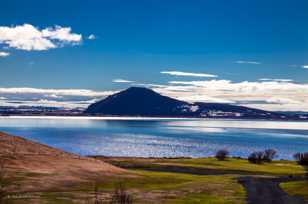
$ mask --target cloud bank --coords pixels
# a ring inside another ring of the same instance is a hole
[[[96,91],[84,89],[49,89],[27,88],[0,88],[0,106],[19,106],[23,105],[30,106],[49,106],[53,107],[74,108],[85,108],[90,104],[116,92],[113,91]]]
[[[82,40],[82,35],[80,34],[72,33],[70,27],[63,27],[59,26],[49,27],[41,30],[37,28],[30,24],[22,24],[24,25],[19,25],[11,27],[4,26],[0,26],[0,44],[3,44],[11,48],[20,49],[18,50],[34,51],[32,50],[38,51],[61,47],[67,44],[71,44],[72,45],[80,43]]]
[[[225,103],[229,103],[268,110],[277,111],[308,111],[308,84],[299,84],[289,81],[259,81],[253,82],[249,81],[235,82],[228,80],[206,80],[202,81],[169,81],[168,85],[158,87],[152,86],[155,90],[165,95],[187,101],[195,102],[196,101],[210,102]]]

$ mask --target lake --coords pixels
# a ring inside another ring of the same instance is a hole
[[[0,131],[6,132],[55,147],[63,149],[70,152],[86,155],[125,156],[150,157],[202,157],[214,155],[217,150],[222,149],[226,149],[230,151],[231,156],[247,157],[251,152],[272,148],[278,151],[278,159],[292,159],[293,153],[308,151],[308,122],[299,122],[232,120],[196,119],[138,118],[117,118],[107,117],[103,118],[93,117],[24,117],[0,117]]]

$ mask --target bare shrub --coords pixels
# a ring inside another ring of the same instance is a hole
[[[263,161],[267,162],[271,162],[277,155],[277,154],[276,150],[272,149],[268,149],[264,151],[263,160]]]
[[[127,192],[123,184],[121,183],[119,183],[117,184],[111,199],[111,204],[132,204],[133,202],[132,196]]]
[[[4,203],[4,200],[7,194],[6,187],[7,187],[6,174],[5,160],[4,158],[0,158],[0,204]]]
[[[264,151],[259,151],[251,153],[248,158],[248,161],[255,164],[261,164],[263,162],[271,162],[277,155],[277,154],[276,150],[272,149],[268,149]]]
[[[218,150],[216,153],[215,158],[216,156],[217,160],[222,161],[226,159],[226,158],[229,154],[230,153],[226,150]]]
[[[306,153],[297,153],[293,155],[295,156],[293,156],[297,163],[301,165],[308,166],[308,152],[304,152]]]
[[[250,162],[256,164],[261,164],[264,158],[264,152],[260,151],[256,152],[254,152],[249,155],[248,160]]]
[[[99,188],[97,183],[95,183],[94,186],[94,204],[103,204],[103,202],[101,198],[100,200],[99,192]]]

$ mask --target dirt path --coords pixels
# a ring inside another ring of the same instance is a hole
[[[245,187],[247,195],[247,203],[250,204],[307,204],[302,197],[290,196],[279,187],[279,183],[287,181],[294,180],[295,179],[283,178],[265,178],[248,176],[246,177],[241,177],[238,179],[241,184]]]

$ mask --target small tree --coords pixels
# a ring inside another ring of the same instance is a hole
[[[254,152],[249,155],[248,160],[250,162],[256,164],[261,164],[264,158],[264,152],[260,151],[258,152]]]
[[[216,153],[215,158],[216,156],[217,160],[222,161],[226,159],[226,158],[229,154],[230,153],[226,150],[218,150]]]
[[[263,160],[263,161],[267,162],[271,162],[277,155],[277,154],[276,150],[272,149],[268,149],[264,151]]]

